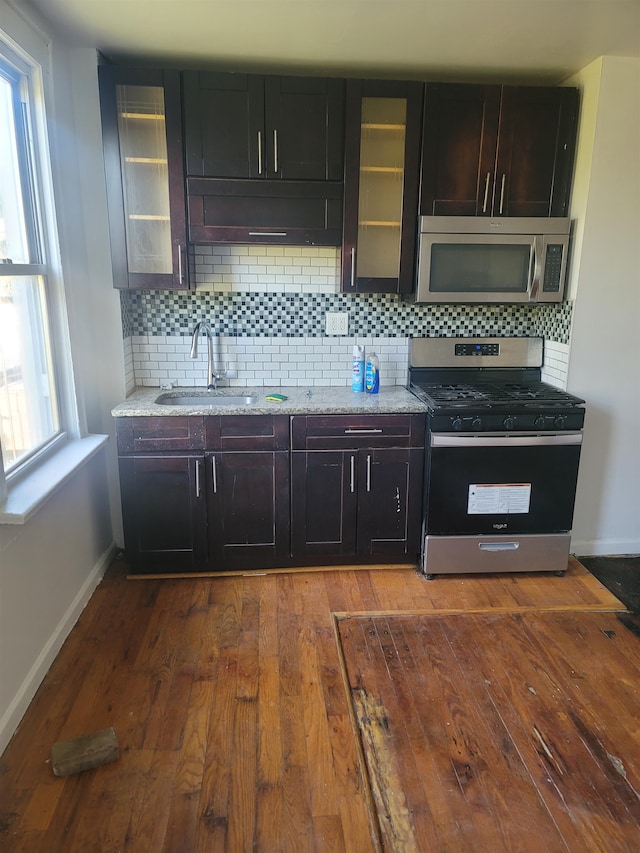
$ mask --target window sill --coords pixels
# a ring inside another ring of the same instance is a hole
[[[32,472],[27,474],[17,482],[9,486],[8,496],[5,502],[0,505],[0,524],[24,524],[31,518],[59,487],[65,483],[76,471],[90,460],[108,442],[108,435],[91,435],[86,437],[69,441]]]

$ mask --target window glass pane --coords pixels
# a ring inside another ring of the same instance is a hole
[[[13,84],[0,74],[0,263],[9,259],[15,263],[29,263],[29,256],[18,155],[18,138],[13,103]]]
[[[38,276],[17,276],[13,277],[0,277],[0,434],[5,470],[9,472],[59,432],[59,423],[49,342],[43,278]]]

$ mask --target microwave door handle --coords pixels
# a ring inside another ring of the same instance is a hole
[[[542,248],[541,244],[542,240],[542,236],[534,236],[532,240],[532,250],[530,259],[529,276],[529,302],[537,302],[541,275],[540,260],[542,253]]]

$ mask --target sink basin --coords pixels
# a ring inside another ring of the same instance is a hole
[[[228,406],[232,407],[245,406],[249,406],[257,402],[258,398],[255,394],[229,394],[215,391],[201,394],[195,393],[182,393],[170,392],[162,394],[156,398],[155,403],[162,405],[173,406],[200,407],[211,407]]]

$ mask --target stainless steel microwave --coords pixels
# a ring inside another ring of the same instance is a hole
[[[422,216],[420,220],[416,302],[552,303],[564,300],[571,221],[567,218],[498,218],[446,216]]]

